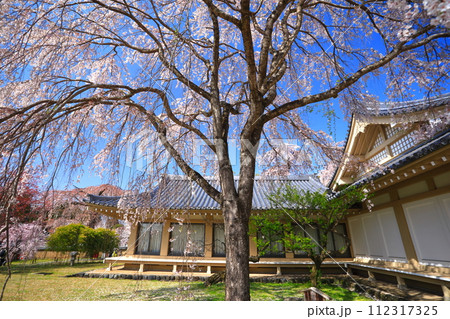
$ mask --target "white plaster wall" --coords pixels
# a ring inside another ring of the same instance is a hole
[[[387,208],[382,210],[376,211],[362,215],[349,218],[349,224],[350,232],[354,254],[358,257],[367,257],[376,259],[406,261],[406,256],[394,212],[393,208]]]
[[[364,229],[365,238],[368,246],[369,252],[369,256],[374,257],[379,257],[381,258],[386,256],[386,252],[384,243],[383,236],[380,225],[379,225],[377,213],[370,213],[362,215],[362,221]]]
[[[388,208],[377,212],[378,220],[381,225],[381,229],[383,233],[383,237],[386,250],[386,257],[390,259],[406,259],[406,255],[397,222],[393,208]]]
[[[360,216],[356,216],[348,219],[349,229],[351,238],[351,242],[353,250],[355,256],[364,256],[368,255],[368,250],[364,234],[364,230],[362,224]]]
[[[403,205],[408,225],[419,261],[426,264],[435,264],[450,265],[450,193],[438,196],[422,200],[411,202]]]

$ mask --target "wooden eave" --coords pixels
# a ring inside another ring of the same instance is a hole
[[[133,219],[133,217],[139,217],[133,221],[142,221],[155,219],[157,217],[162,216],[166,219],[171,219],[176,216],[194,218],[202,216],[206,216],[210,218],[218,217],[222,217],[222,211],[215,209],[163,209],[141,208],[137,209],[133,208],[128,210],[119,209],[115,207],[105,206],[88,203],[87,205],[90,210],[111,217],[119,219]],[[252,215],[257,215],[266,210],[261,210],[253,209],[251,212]]]
[[[87,206],[89,210],[100,213],[100,214],[114,218],[119,219],[124,219],[125,212],[123,211],[119,211],[116,207],[112,207],[99,205],[88,203],[84,204]]]
[[[439,169],[450,164],[450,145],[447,145],[442,148],[396,170],[394,170],[379,178],[374,180],[370,184],[369,189],[372,191],[379,191],[397,184],[407,181],[411,184],[417,176],[428,173],[433,170]]]
[[[430,110],[423,110],[408,114],[401,114],[363,117],[353,116],[351,126],[344,152],[345,156],[344,162],[339,167],[331,184],[331,189],[336,190],[339,185],[343,185],[353,183],[357,172],[348,169],[349,158],[356,159],[361,163],[368,161],[371,157],[384,150],[385,150],[388,156],[379,164],[383,163],[393,159],[388,146],[400,139],[411,132],[412,128],[407,129],[400,132],[389,138],[388,139],[383,128],[384,125],[390,125],[394,127],[405,124],[409,126],[422,121],[430,112],[435,115],[448,111],[448,106],[444,105]],[[379,134],[382,134],[384,140],[382,144],[372,149],[373,146]]]

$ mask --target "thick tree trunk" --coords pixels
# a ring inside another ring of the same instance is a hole
[[[250,148],[244,145],[241,148],[241,160],[239,184],[237,191],[236,190],[231,168],[223,167],[220,173],[221,177],[222,195],[223,198],[222,205],[225,227],[226,249],[226,300],[250,300],[249,273],[249,222],[252,206],[252,201],[254,182],[256,152],[259,135],[256,138],[249,141],[250,145],[257,146]]]
[[[250,300],[249,273],[249,253],[248,220],[248,213],[243,211],[239,206],[237,202],[229,202],[224,204],[223,210],[225,223],[226,253],[226,290],[225,292],[226,300],[231,301],[241,300],[240,301]]]

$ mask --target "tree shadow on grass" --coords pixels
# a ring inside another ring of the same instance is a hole
[[[298,300],[302,299],[303,295],[301,291],[305,286],[304,284],[286,283],[253,283],[251,286],[251,292],[252,300],[275,300],[279,301],[290,300]]]
[[[136,300],[159,301],[168,301],[172,300],[177,291],[175,287],[169,288],[163,288],[147,290],[137,290],[133,292],[125,292],[109,294],[102,297],[101,299],[106,300]]]
[[[107,300],[133,300],[156,301],[161,301],[184,300],[197,300],[194,296],[195,288],[191,289],[183,289],[183,287],[188,287],[181,285],[179,286],[140,290],[136,290],[132,292],[120,293],[116,293],[105,295],[100,299]]]

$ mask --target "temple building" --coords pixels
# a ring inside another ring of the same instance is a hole
[[[373,195],[372,202],[373,207],[350,213],[346,221],[350,237],[353,262],[347,265],[355,274],[397,282],[399,286],[418,287],[439,290],[440,284],[446,299],[450,299],[450,126],[450,93],[437,98],[392,104],[383,104],[371,109],[365,115],[354,113],[345,147],[345,157],[336,172],[329,186],[334,192],[349,185],[361,186],[365,185]]]
[[[218,203],[206,194],[202,188],[184,176],[167,175],[162,178],[157,188],[146,194],[117,197],[110,197],[89,195],[88,203],[92,209],[103,214],[122,219],[134,220],[125,256],[113,258],[107,258],[107,262],[112,264],[116,261],[125,264],[125,269],[135,269],[143,272],[148,270],[171,271],[179,271],[186,267],[195,265],[195,271],[210,273],[225,269],[225,245],[223,216]],[[268,196],[286,183],[303,190],[324,192],[328,189],[314,176],[303,176],[299,177],[256,177],[253,198],[253,214],[269,210],[271,206]],[[263,256],[258,262],[250,263],[251,271],[261,273],[286,273],[302,271],[307,273],[311,261],[305,256],[297,256],[293,253],[283,252],[272,256]],[[254,241],[250,239],[250,256],[259,256],[258,252]],[[219,190],[218,180],[211,178],[207,178],[208,182]],[[349,251],[343,260],[348,261],[352,260]],[[340,247],[335,247],[336,254]],[[338,227],[346,228],[344,224]],[[336,266],[330,263],[331,268]]]
[[[267,196],[286,182],[302,190],[338,192],[349,185],[364,186],[373,194],[370,204],[351,211],[338,227],[351,238],[351,245],[348,251],[342,254],[338,253],[341,238],[332,238],[332,243],[329,247],[333,259],[325,260],[323,272],[339,272],[340,267],[364,277],[396,283],[400,287],[419,288],[443,295],[445,300],[450,300],[450,104],[450,93],[436,98],[408,102],[379,104],[367,109],[364,114],[354,113],[351,122],[342,160],[328,186],[323,186],[315,176],[256,178],[252,204],[254,214],[271,208]],[[156,188],[147,193],[132,196],[112,197],[90,195],[87,202],[91,209],[115,218],[133,220],[133,225],[125,256],[106,258],[110,268],[116,263],[124,264],[124,269],[144,272],[153,270],[178,272],[192,264],[190,271],[210,273],[225,269],[225,245],[222,213],[217,203],[196,184],[183,176],[166,175]],[[250,261],[250,273],[286,274],[297,273],[308,273],[311,261],[301,253],[282,252],[272,256],[263,256],[256,262]],[[254,241],[250,239],[250,256],[259,256]],[[218,186],[217,180],[208,179],[211,184]]]

